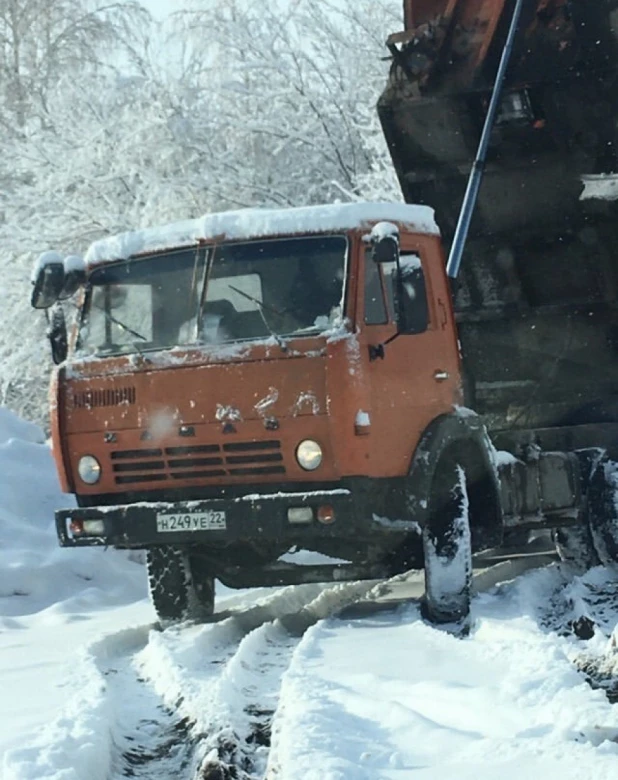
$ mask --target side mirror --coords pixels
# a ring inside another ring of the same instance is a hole
[[[389,236],[381,239],[373,246],[373,261],[379,264],[390,263],[396,263],[397,261],[399,251],[397,241],[393,237]]]
[[[379,264],[386,263],[399,263],[399,230],[395,224],[388,222],[379,222],[373,228],[369,238],[373,248],[373,261]]]
[[[48,309],[58,300],[63,289],[65,276],[64,265],[61,255],[57,252],[49,251],[40,255],[34,267],[31,279],[33,283],[33,288],[31,296],[31,306],[36,309]]]
[[[68,352],[68,336],[64,311],[58,303],[51,311],[47,333],[50,343],[53,362],[57,365],[61,363],[66,359]]]
[[[86,267],[83,258],[77,255],[69,255],[64,260],[64,279],[62,289],[58,299],[61,301],[66,300],[74,295],[81,285],[85,284],[86,280]]]

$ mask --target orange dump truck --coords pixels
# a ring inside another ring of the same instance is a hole
[[[152,599],[161,621],[204,618],[214,609],[214,578],[232,587],[385,577],[408,569],[425,567],[425,614],[436,623],[464,619],[469,609],[472,553],[523,540],[531,529],[552,529],[560,555],[582,566],[617,560],[618,543],[612,462],[618,441],[617,274],[614,206],[601,191],[612,184],[599,146],[573,130],[566,114],[548,111],[551,88],[521,67],[532,25],[541,50],[561,58],[583,26],[565,13],[579,3],[406,2],[407,31],[390,42],[394,67],[379,109],[405,196],[428,205],[364,204],[231,212],[95,242],[82,261],[46,252],[34,273],[33,306],[51,309],[50,336],[57,367],[52,386],[52,429],[55,458],[64,489],[76,496],[78,508],[55,513],[60,544],[146,548]],[[446,259],[462,198],[473,216],[458,283],[447,276]],[[464,185],[479,138],[488,140],[487,179],[471,205]],[[79,320],[67,335],[60,301],[74,294],[79,302]],[[512,54],[504,91],[491,74],[497,51]],[[322,564],[295,564],[295,549],[328,555]],[[593,198],[580,203],[584,174],[592,175]],[[586,37],[567,67],[587,62]],[[534,178],[530,199],[521,194],[527,166]],[[583,93],[585,85],[578,81],[562,97]],[[604,122],[598,121],[598,145],[606,143]],[[548,80],[561,70],[551,59]],[[569,191],[551,183],[558,174]]]

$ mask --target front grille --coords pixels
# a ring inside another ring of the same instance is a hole
[[[123,387],[94,390],[81,391],[70,394],[69,398],[73,408],[87,408],[85,409],[104,407],[127,405],[134,405],[136,402],[136,388],[131,386]]]
[[[125,485],[172,480],[200,480],[233,476],[256,476],[286,474],[280,440],[276,440],[241,442],[160,448],[121,450],[112,452],[110,457],[116,485]]]

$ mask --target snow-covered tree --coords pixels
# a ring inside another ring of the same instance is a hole
[[[376,98],[386,79],[387,66],[383,59],[386,34],[399,26],[400,4],[391,0],[363,0],[351,7],[329,0],[275,1],[267,4],[253,0],[220,0],[216,2],[195,2],[189,11],[178,15],[179,31],[188,37],[187,49],[192,55],[196,88],[208,95],[215,84],[216,95],[208,100],[212,120],[196,131],[196,142],[209,162],[211,180],[216,169],[218,194],[225,202],[249,205],[257,202],[281,205],[294,205],[360,197],[360,180],[372,172],[378,123],[367,124],[368,111],[375,113]]]
[[[44,337],[45,323],[28,309],[30,266],[34,255],[56,240],[62,246],[76,239],[74,230],[67,230],[67,216],[81,209],[79,201],[71,196],[76,181],[69,181],[75,154],[65,154],[57,101],[65,103],[65,117],[69,117],[74,107],[70,103],[71,90],[85,78],[109,78],[132,62],[134,35],[149,18],[138,2],[103,2],[95,0],[4,0],[0,4],[0,239],[3,250],[0,260],[4,315],[0,343],[0,402],[40,421],[45,415],[48,360]],[[87,239],[96,234],[88,219]],[[52,198],[55,204],[54,211],[44,207]]]
[[[110,52],[117,51],[124,38],[129,34],[131,24],[144,16],[144,9],[136,2],[103,2],[99,0],[4,0],[0,5],[0,84],[2,88],[2,123],[9,133],[21,132],[29,120],[35,117],[44,124],[48,91],[63,78],[82,72],[86,68],[98,69],[102,64],[111,65]]]

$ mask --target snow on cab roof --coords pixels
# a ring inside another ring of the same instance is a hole
[[[401,223],[414,232],[439,235],[433,209],[423,206],[394,203],[362,202],[358,203],[315,206],[276,210],[257,208],[208,214],[195,219],[123,233],[100,240],[92,244],[85,255],[86,265],[95,265],[103,262],[126,259],[134,255],[143,254],[194,244],[200,240],[208,240],[222,236],[229,240],[240,240],[276,235],[319,233],[367,227],[369,223],[385,220]]]

